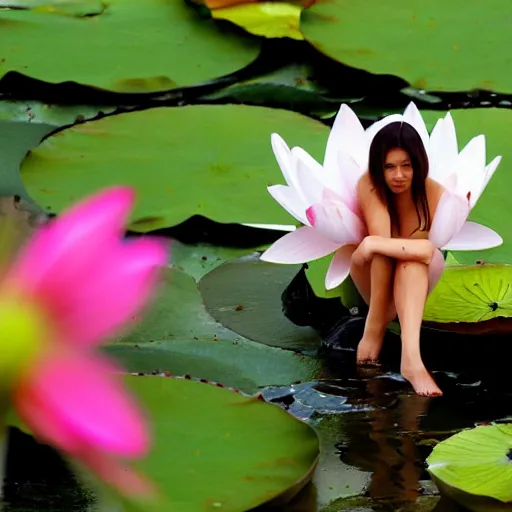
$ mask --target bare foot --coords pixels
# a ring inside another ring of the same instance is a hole
[[[374,365],[380,364],[378,360],[383,343],[383,337],[379,336],[370,335],[365,333],[362,338],[358,345],[357,350],[357,364]]]
[[[430,374],[423,365],[409,368],[402,364],[401,373],[404,378],[410,382],[416,393],[421,396],[427,396],[431,397],[438,396],[442,396],[442,390],[439,388]]]

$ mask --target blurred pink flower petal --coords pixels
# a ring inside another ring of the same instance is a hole
[[[34,433],[41,440],[78,457],[86,450],[98,451],[128,457],[143,456],[149,449],[149,435],[146,430],[145,419],[136,406],[135,402],[125,390],[117,368],[111,363],[92,355],[70,352],[57,354],[52,354],[40,361],[37,366],[19,385],[14,392],[14,403],[21,418]]]
[[[156,286],[160,268],[166,263],[168,256],[164,243],[157,240],[147,239],[139,239],[134,241],[118,242],[104,249],[104,253],[89,276],[78,277],[71,286],[49,287],[43,291],[53,309],[53,313],[59,318],[62,334],[68,342],[83,346],[94,346],[113,334],[145,305]]]
[[[15,274],[17,280],[21,280],[26,290],[34,290],[40,287],[44,287],[57,281],[63,281],[70,285],[70,280],[76,279],[77,275],[84,275],[94,268],[104,251],[105,244],[120,238],[124,231],[127,218],[134,199],[134,193],[130,188],[117,187],[105,190],[79,203],[40,229],[23,250],[12,266],[11,273]]]
[[[150,238],[126,241],[120,239],[133,197],[131,189],[113,188],[81,203],[55,220],[36,234],[7,274],[7,282],[39,303],[50,314],[55,333],[69,342],[85,346],[101,343],[141,308],[148,300],[156,284],[158,267],[165,265],[168,258],[167,249],[161,241]]]

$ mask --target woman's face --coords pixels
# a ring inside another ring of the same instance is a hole
[[[413,171],[411,161],[407,152],[400,148],[394,148],[387,153],[384,165],[384,177],[387,185],[393,193],[398,194],[408,191],[412,187]]]

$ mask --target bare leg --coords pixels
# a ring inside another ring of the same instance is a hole
[[[401,373],[411,384],[418,395],[429,396],[441,396],[442,392],[426,369],[422,360],[420,352],[420,332],[424,309],[429,287],[429,268],[427,264],[415,261],[399,261],[395,272],[394,299],[401,327],[402,352],[401,367]]]
[[[385,333],[388,325],[396,316],[396,312],[393,301],[393,285],[394,261],[390,258],[376,254],[370,263],[362,265],[353,265],[351,269],[351,276],[362,297],[369,306],[369,310],[365,325],[363,337],[359,343],[357,351],[357,363],[375,363],[378,359],[382,346]]]

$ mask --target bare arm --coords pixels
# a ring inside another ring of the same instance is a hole
[[[420,262],[428,265],[431,263],[435,249],[434,245],[429,240],[423,239],[393,238],[387,238],[379,236],[368,236],[362,243],[361,251],[364,259],[369,260],[375,255],[379,254],[385,256],[399,260],[404,260]]]

